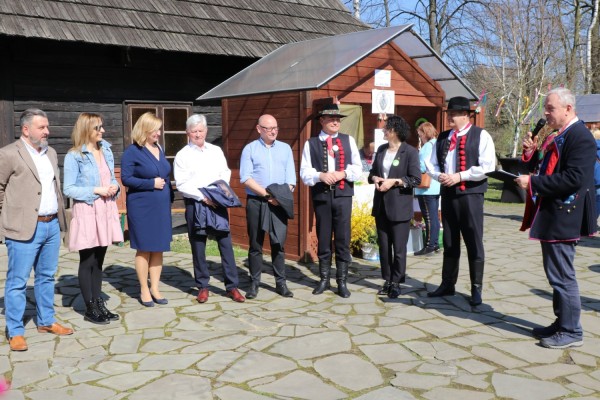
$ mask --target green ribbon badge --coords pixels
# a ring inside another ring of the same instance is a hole
[[[392,164],[393,166],[397,166],[399,165],[399,161],[400,160],[397,159],[393,160]]]

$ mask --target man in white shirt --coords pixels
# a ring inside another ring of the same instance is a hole
[[[444,253],[442,272],[442,283],[435,291],[428,293],[428,297],[436,297],[454,295],[459,268],[461,234],[464,239],[468,255],[471,285],[471,294],[470,305],[476,306],[482,303],[482,287],[485,255],[483,244],[483,214],[484,194],[487,189],[487,173],[495,170],[495,148],[492,138],[486,130],[472,125],[470,121],[470,101],[464,97],[454,97],[449,100],[447,111],[447,120],[451,129],[440,134],[436,146],[426,167],[434,179],[440,182],[441,205]]]
[[[202,207],[217,207],[214,203],[199,190],[218,180],[222,180],[229,183],[231,173],[221,148],[205,141],[208,129],[205,115],[193,114],[186,122],[186,132],[190,143],[177,153],[174,162],[174,174],[177,188],[183,195],[185,202],[185,215],[192,252],[195,278],[199,291],[197,301],[204,304],[209,298],[208,284],[210,277],[205,254],[207,234],[197,234],[194,227],[197,202]],[[215,235],[221,256],[223,273],[227,297],[237,302],[244,302],[245,298],[238,290],[239,279],[231,239],[231,233]]]
[[[8,267],[5,288],[5,304],[6,326],[10,349],[14,351],[26,351],[28,347],[24,337],[23,318],[26,306],[26,291],[27,283],[33,267],[38,332],[60,335],[70,335],[74,331],[55,322],[54,301],[54,276],[57,270],[60,245],[60,232],[66,230],[64,205],[60,185],[60,178],[55,150],[48,146],[49,127],[47,115],[40,109],[27,109],[20,116],[21,138],[13,143],[0,149],[0,237],[4,238],[8,254]]]
[[[351,296],[346,284],[351,256],[349,246],[350,242],[353,183],[361,178],[362,166],[359,151],[353,137],[339,132],[342,115],[337,104],[328,104],[319,114],[319,121],[322,127],[319,136],[310,138],[304,145],[300,170],[300,176],[305,185],[311,186],[311,195],[316,218],[316,228],[318,240],[318,251],[320,282],[312,294],[320,294],[330,287],[329,281],[332,258],[332,233],[334,238],[336,262],[336,279],[338,287],[338,295],[345,298]]]

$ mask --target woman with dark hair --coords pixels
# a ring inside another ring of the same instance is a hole
[[[440,194],[440,183],[436,180],[431,179],[430,187],[426,188],[419,188],[415,189],[415,195],[418,201],[425,226],[426,237],[425,238],[425,246],[420,250],[414,253],[414,256],[427,255],[439,250],[439,239],[440,223],[438,214]],[[426,173],[426,168],[425,161],[430,159],[433,149],[435,149],[438,133],[434,126],[428,122],[424,122],[416,129],[421,143],[421,148],[419,153],[421,173]]]
[[[104,130],[101,115],[83,112],[79,115],[72,133],[73,146],[64,158],[64,194],[74,200],[69,231],[69,250],[79,252],[80,258],[78,276],[81,293],[86,305],[84,320],[98,324],[105,324],[119,319],[119,315],[108,310],[101,295],[102,275],[102,267],[108,244],[124,241],[118,211],[115,199],[120,190],[114,174],[114,158],[110,144],[103,139]]]
[[[421,177],[419,165],[419,155],[417,149],[407,144],[406,140],[410,133],[410,127],[402,117],[396,116],[389,116],[383,129],[385,138],[388,143],[380,146],[377,151],[369,177],[369,182],[375,184],[372,214],[375,218],[379,247],[381,271],[384,283],[378,294],[387,294],[389,298],[396,298],[401,294],[400,285],[406,278],[406,263],[407,243],[409,235],[410,221],[413,217],[412,193],[414,187],[419,185]]]

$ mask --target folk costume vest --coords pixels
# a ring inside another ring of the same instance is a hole
[[[466,134],[458,138],[456,146],[456,161],[455,172],[459,172],[467,170],[473,166],[479,166],[479,148],[481,137],[482,128],[474,126],[472,126]],[[441,186],[441,193],[451,193],[459,195],[464,194],[481,193],[485,193],[487,189],[487,179],[480,181],[463,181],[451,187]],[[440,172],[445,173],[445,165],[451,142],[449,136],[452,130],[448,130],[441,133],[436,144],[436,153]]]
[[[333,189],[335,197],[350,197],[354,195],[353,187],[354,183],[345,179],[331,186],[320,181],[310,188],[313,200],[326,200]],[[347,165],[351,163],[352,156],[349,135],[338,133],[336,138],[333,139],[334,149],[337,145],[337,151],[334,151],[335,163],[335,171],[342,171],[346,169]],[[318,171],[323,172],[328,172],[328,164],[327,145],[325,141],[321,141],[318,136],[309,138],[309,145],[312,166]]]

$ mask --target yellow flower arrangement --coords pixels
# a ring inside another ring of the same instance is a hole
[[[371,216],[371,207],[366,203],[353,205],[351,221],[351,228],[350,249],[353,254],[360,254],[362,242],[377,244],[377,236],[374,217]]]

